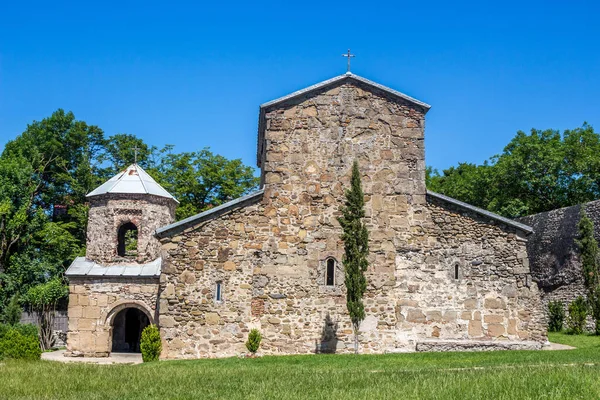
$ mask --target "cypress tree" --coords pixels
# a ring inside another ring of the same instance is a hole
[[[354,332],[354,351],[358,354],[358,331],[360,323],[366,317],[362,298],[367,287],[365,274],[368,264],[367,257],[369,252],[368,243],[368,231],[362,219],[365,215],[364,208],[364,197],[362,189],[358,162],[354,161],[352,170],[351,187],[346,193],[345,206],[341,208],[342,216],[338,220],[343,230],[341,237],[344,243],[345,254],[343,258],[347,302],[347,306]]]
[[[578,237],[576,241],[579,248],[582,269],[584,280],[588,293],[587,299],[595,324],[595,331],[596,335],[600,335],[600,293],[598,273],[599,273],[598,262],[599,251],[597,242],[594,236],[594,226],[593,222],[587,215],[581,206],[581,215],[577,226],[578,230]]]

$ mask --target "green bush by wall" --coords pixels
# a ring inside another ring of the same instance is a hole
[[[162,350],[162,345],[159,331],[156,325],[153,324],[146,327],[142,332],[140,346],[143,362],[158,361]]]
[[[0,359],[4,358],[34,360],[40,359],[41,353],[38,330],[36,326],[31,324],[22,324],[10,325],[2,324],[0,327]]]

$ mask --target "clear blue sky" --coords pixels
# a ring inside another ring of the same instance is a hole
[[[431,104],[426,127],[426,164],[442,169],[461,161],[479,163],[502,150],[518,129],[543,128],[565,129],[580,126],[585,120],[600,131],[600,7],[596,1],[548,1],[456,2],[440,1],[342,2],[312,1],[280,2],[113,2],[3,2],[0,6],[0,147],[25,129],[29,122],[42,119],[58,108],[73,111],[78,119],[100,126],[107,134],[132,133],[157,146],[173,144],[178,152],[207,147],[229,158],[242,158],[245,163],[255,166],[258,106],[262,103],[345,72],[345,59],[340,56],[350,47],[357,56],[353,61],[353,72]]]

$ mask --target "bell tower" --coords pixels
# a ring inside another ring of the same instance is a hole
[[[156,229],[174,222],[177,200],[163,188],[146,172],[136,164],[132,164],[124,171],[116,175],[102,185],[91,192],[87,196],[90,202],[90,207],[88,219],[86,259],[102,265],[127,264],[135,263],[140,264],[151,262],[160,256],[160,243],[153,233]]]

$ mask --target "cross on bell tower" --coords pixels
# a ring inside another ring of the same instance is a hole
[[[137,159],[138,151],[141,150],[141,149],[136,146],[137,147],[133,147],[132,149],[134,152],[134,164],[138,165],[137,164]]]
[[[350,62],[351,58],[355,57],[355,55],[351,54],[350,48],[349,50],[348,48],[347,54],[342,54],[342,56],[347,58],[347,73],[351,73],[350,72],[351,63]]]

